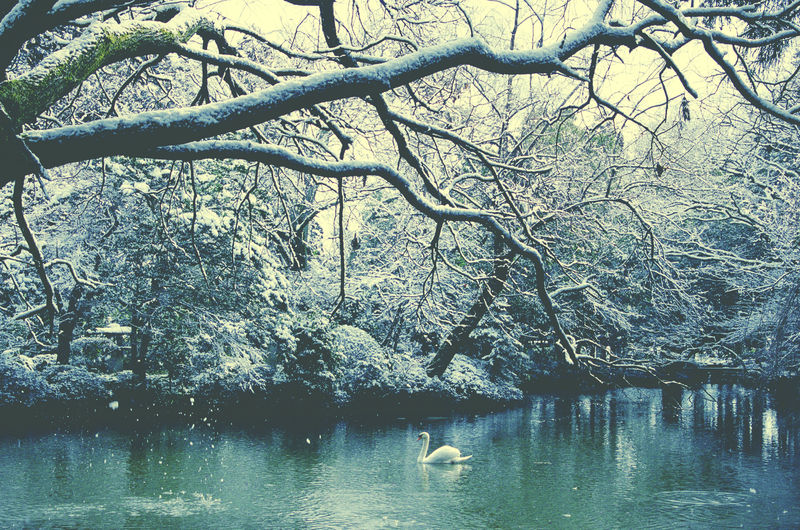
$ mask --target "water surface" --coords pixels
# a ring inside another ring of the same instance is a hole
[[[216,429],[200,425],[135,432],[112,430],[0,437],[0,525],[4,527],[148,528],[255,527],[322,528],[513,528],[558,527],[562,528],[800,527],[800,444],[797,414],[776,409],[768,396],[735,387],[708,387],[699,392],[680,391],[665,395],[659,390],[620,390],[592,396],[533,398],[527,406],[492,414],[418,420],[387,418],[367,423],[342,422],[325,425],[262,425],[248,429]],[[419,447],[415,437],[420,430],[430,431],[433,448],[446,442],[474,455],[469,464],[452,466],[421,465],[415,462]]]

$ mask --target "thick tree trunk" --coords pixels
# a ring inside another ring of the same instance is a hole
[[[513,259],[513,253],[502,255],[502,241],[495,237],[495,258],[493,264],[492,275],[484,285],[479,297],[459,324],[454,328],[443,342],[436,354],[427,367],[427,372],[430,377],[441,377],[446,370],[456,353],[462,350],[469,336],[474,330],[505,286],[510,271],[511,263]]]
[[[60,364],[68,364],[71,352],[71,343],[73,338],[74,330],[77,324],[79,313],[80,298],[83,294],[83,286],[77,283],[69,295],[67,312],[62,314],[59,323],[57,352],[57,362]]]
[[[310,243],[310,225],[317,212],[314,211],[305,213],[305,217],[301,219],[293,229],[291,236],[290,242],[296,263],[292,266],[293,270],[306,270],[310,259],[312,255],[312,251]]]

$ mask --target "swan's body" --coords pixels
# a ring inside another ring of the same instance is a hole
[[[451,446],[445,445],[437,449],[428,455],[427,453],[430,441],[430,436],[427,432],[423,432],[419,435],[418,440],[423,439],[423,444],[416,462],[428,464],[454,464],[461,463],[471,458],[473,455],[465,456],[461,456],[460,450]]]

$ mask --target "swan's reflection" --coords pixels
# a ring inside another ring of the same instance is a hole
[[[466,475],[473,467],[466,464],[429,464],[419,463],[417,465],[420,470],[422,482],[422,487],[424,491],[429,491],[432,485],[438,488],[442,485],[452,485],[457,483],[460,479],[462,475]]]

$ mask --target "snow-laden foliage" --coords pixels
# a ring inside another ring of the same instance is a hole
[[[372,399],[390,401],[397,398],[429,395],[447,399],[454,403],[476,399],[501,402],[508,402],[522,399],[521,391],[506,383],[494,383],[487,370],[486,363],[461,357],[454,361],[452,368],[443,379],[431,378],[425,372],[424,358],[402,354],[394,354],[379,345],[372,337],[362,330],[349,326],[339,326],[333,329],[336,346],[344,357],[342,373],[337,391],[338,398],[346,403],[351,401],[367,403]]]
[[[650,0],[631,5],[607,0],[586,12],[537,3],[356,1],[310,4],[296,26],[270,35],[192,5],[159,2],[121,6],[110,17],[105,3],[66,2],[42,14],[23,1],[0,24],[0,146],[4,155],[0,217],[0,350],[7,350],[8,385],[39,395],[74,399],[101,393],[119,372],[171,392],[225,395],[282,393],[344,402],[394,395],[515,398],[515,388],[540,375],[625,358],[641,364],[709,354],[778,372],[798,366],[797,189],[797,99],[792,57],[776,60],[797,35],[797,5],[756,13],[748,6],[693,6]],[[704,52],[714,86],[727,79],[750,108],[716,100],[708,84],[686,76],[682,50],[693,42]],[[55,354],[61,368],[44,363],[37,378],[26,359]],[[751,55],[728,49],[733,45],[759,51]]]
[[[353,404],[363,408],[373,404],[415,400],[416,407],[421,407],[426,399],[455,404],[475,400],[485,402],[506,403],[521,399],[521,392],[511,385],[492,382],[483,362],[462,358],[455,361],[453,368],[443,380],[427,377],[422,359],[406,355],[392,356],[364,331],[348,326],[331,327],[329,346],[340,362],[335,377],[332,372],[304,370],[286,371],[286,364],[275,367],[265,361],[257,362],[245,357],[222,357],[217,364],[179,382],[170,383],[160,376],[150,377],[146,383],[150,393],[163,399],[201,405],[211,409],[248,399],[279,400],[300,403],[310,398],[333,407],[346,407]],[[54,355],[42,355],[32,358],[9,351],[0,354],[0,372],[3,382],[0,404],[30,406],[58,402],[67,404],[89,402],[101,407],[133,392],[139,383],[131,371],[106,374],[90,371],[83,366],[56,364]],[[299,341],[308,340],[302,334]]]
[[[58,402],[78,402],[87,401],[104,404],[112,400],[121,388],[130,388],[133,378],[130,372],[111,375],[92,372],[81,366],[58,365],[54,355],[40,355],[32,358],[9,351],[0,353],[0,378],[4,382],[0,388],[0,404],[30,406]]]
[[[270,366],[263,363],[255,363],[248,359],[239,357],[222,358],[219,364],[196,375],[189,380],[186,394],[194,396],[200,396],[205,400],[220,403],[230,400],[243,393],[254,393],[263,394],[268,392],[273,383],[274,370]]]
[[[6,350],[0,354],[0,379],[2,383],[0,390],[0,404],[5,405],[18,404],[28,406],[40,403],[47,400],[53,396],[54,391],[35,368],[29,357],[21,355],[17,351]]]

